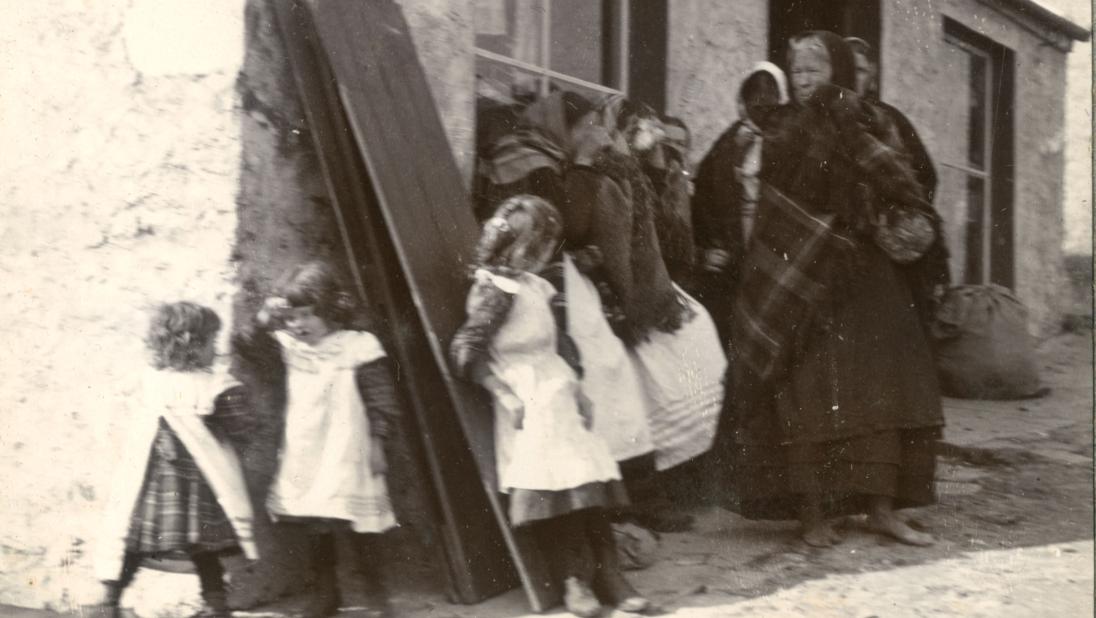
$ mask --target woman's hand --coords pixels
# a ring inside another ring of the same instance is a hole
[[[583,427],[588,430],[592,430],[594,407],[593,403],[580,388],[576,388],[576,397],[579,413],[582,419]]]
[[[385,455],[384,444],[383,439],[377,436],[372,436],[370,445],[369,462],[370,468],[374,476],[384,476],[387,472],[387,463]]]

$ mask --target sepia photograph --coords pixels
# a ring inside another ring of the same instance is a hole
[[[0,618],[486,618],[670,616],[684,618],[1095,617],[1092,0],[0,0],[0,329],[6,338],[0,372]]]

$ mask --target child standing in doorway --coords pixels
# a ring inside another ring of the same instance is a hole
[[[401,412],[385,349],[372,333],[349,329],[354,305],[329,264],[312,261],[295,268],[277,294],[267,299],[255,320],[257,327],[237,337],[237,347],[245,357],[264,357],[284,364],[287,381],[286,417],[278,469],[266,503],[269,514],[279,524],[297,526],[307,535],[311,561],[317,578],[313,597],[302,613],[308,618],[335,615],[341,602],[336,575],[336,531],[350,531],[354,539],[370,611],[388,616],[391,611],[379,564],[379,534],[397,525],[386,487],[385,442]]]
[[[597,616],[603,602],[627,612],[643,612],[651,605],[621,575],[607,510],[628,505],[618,468],[605,442],[591,431],[595,411],[580,387],[578,354],[556,325],[563,296],[541,275],[560,245],[561,221],[556,209],[541,198],[521,194],[502,203],[485,226],[477,247],[475,280],[467,302],[468,318],[452,341],[451,351],[457,372],[487,388],[494,400],[496,461],[499,489],[508,495],[511,526],[533,525],[556,555],[567,609],[578,617]]]
[[[187,301],[161,305],[152,317],[146,343],[151,355],[151,366],[142,377],[141,409],[127,428],[129,440],[116,473],[107,512],[107,527],[98,549],[96,569],[106,588],[104,600],[97,606],[101,615],[120,616],[120,598],[142,565],[155,567],[158,561],[184,559],[192,562],[199,577],[204,606],[198,615],[212,618],[229,617],[221,556],[242,552],[250,559],[259,558],[252,537],[253,514],[243,472],[229,439],[249,434],[251,416],[247,413],[246,395],[241,386],[232,384],[224,372],[214,371],[215,340],[222,323],[213,310]]]

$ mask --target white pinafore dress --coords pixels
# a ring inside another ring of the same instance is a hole
[[[523,429],[514,428],[515,412],[495,400],[495,450],[500,491],[508,493],[517,489],[545,491],[564,491],[592,483],[620,480],[619,468],[603,438],[583,426],[575,395],[580,387],[575,372],[557,352],[557,331],[550,304],[556,290],[549,282],[536,275],[525,273],[513,278],[504,277],[481,270],[476,273],[477,278],[489,280],[493,285],[513,297],[513,304],[504,322],[489,344],[489,370],[506,385],[524,405]],[[596,424],[597,408],[593,412]]]
[[[368,417],[356,385],[355,368],[386,356],[383,347],[373,334],[357,331],[335,331],[313,347],[282,331],[276,331],[275,336],[281,345],[288,375],[288,397],[284,441],[280,455],[279,468],[267,500],[267,508],[271,516],[308,517],[349,521],[353,532],[383,532],[396,525],[384,476],[373,474],[369,461],[371,443]]]

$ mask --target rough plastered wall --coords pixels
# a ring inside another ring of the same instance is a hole
[[[764,0],[739,0],[731,3],[721,0],[691,0],[687,2],[673,2],[669,4],[668,44],[667,113],[684,119],[694,135],[690,156],[694,164],[699,162],[711,145],[737,118],[736,96],[740,81],[756,61],[767,59],[768,5]]]
[[[146,361],[142,341],[149,310],[161,301],[186,298],[214,306],[226,323],[222,348],[229,361],[227,335],[233,324],[246,321],[283,271],[303,259],[341,259],[342,249],[268,0],[44,0],[32,3],[9,3],[0,31],[0,140],[9,145],[0,161],[0,270],[9,284],[0,289],[0,325],[8,345],[0,389],[0,469],[0,604],[66,609],[93,599],[99,591],[90,563],[110,476],[134,401],[136,374]],[[413,2],[407,10],[454,149],[464,170],[471,169],[472,125],[470,27],[463,1],[454,8],[445,2]],[[265,559],[256,565],[230,564],[235,605],[249,606],[294,589],[302,582],[298,541],[260,521],[256,531]],[[242,457],[258,511],[273,467],[279,395],[245,366],[236,373],[253,388],[258,410],[266,422]],[[141,615],[184,615],[193,611],[198,596],[196,577],[143,570],[124,600]],[[395,497],[420,541],[431,542],[427,510],[405,439],[395,449]]]
[[[231,254],[235,234],[241,128],[234,85],[242,58],[242,0],[40,0],[5,3],[0,28],[0,173],[0,330],[5,342],[0,397],[0,603],[64,608],[98,590],[89,565],[111,472],[126,430],[125,414],[133,413],[137,371],[147,364],[142,342],[148,310],[162,300],[191,299],[214,306],[227,322],[230,317],[234,275]],[[156,577],[143,575],[132,598],[139,603]],[[198,587],[188,579],[171,596],[191,598]]]
[[[927,0],[923,2],[883,2],[884,71],[882,89],[885,98],[908,114],[935,159],[945,128],[935,110],[952,102],[955,84],[944,78],[940,69],[944,47],[943,20],[946,16],[1014,51],[1016,63],[1015,122],[1015,246],[1016,291],[1029,310],[1029,330],[1042,337],[1057,332],[1066,299],[1062,266],[1063,212],[1065,55],[999,12],[973,0]]]

